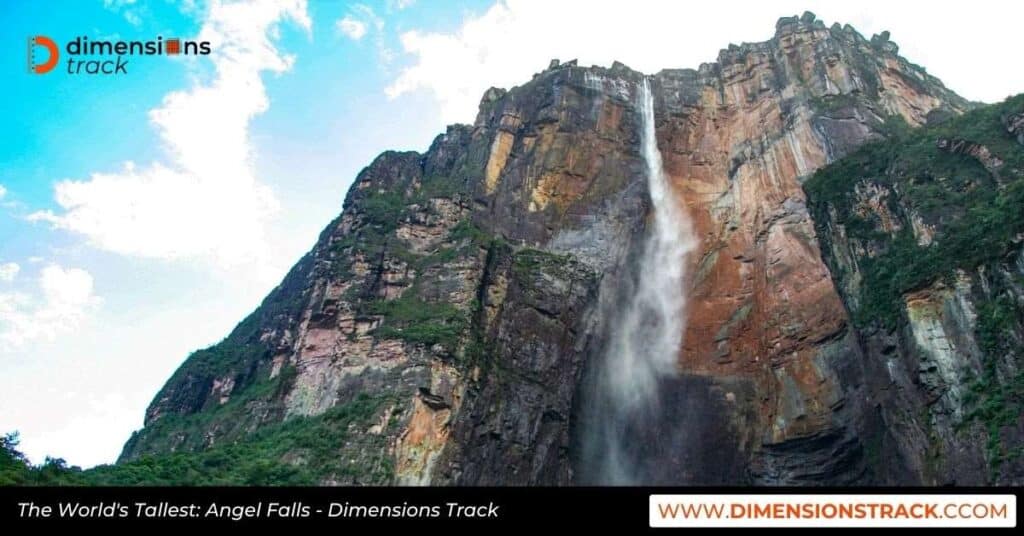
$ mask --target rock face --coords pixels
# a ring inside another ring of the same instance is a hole
[[[869,437],[869,453],[885,453],[897,463],[877,463],[880,482],[901,483],[910,479],[928,484],[1019,484],[1024,476],[1020,462],[1024,401],[1021,342],[1024,337],[1024,272],[1021,265],[1024,224],[1024,151],[1006,120],[1024,109],[1024,95],[902,135],[887,144],[871,144],[836,165],[826,167],[805,184],[824,256],[852,318],[862,352],[866,394],[889,434]]]
[[[1007,115],[1002,119],[1008,132],[1015,136],[1019,143],[1024,144],[1024,113],[1016,113]]]
[[[368,449],[391,460],[389,471],[324,473],[323,483],[474,484],[571,484],[586,481],[586,460],[580,456],[588,414],[588,372],[603,348],[614,310],[637,277],[635,268],[650,209],[640,145],[637,89],[644,75],[616,62],[610,69],[555,62],[521,87],[486,91],[475,124],[450,126],[425,153],[383,153],[355,179],[342,212],[273,294],[221,344],[193,355],[159,393],[147,411],[146,426],[127,443],[121,459],[229,445],[272,423],[313,417],[367,395],[380,402],[365,423],[351,426],[337,456],[360,460]],[[685,284],[690,310],[677,376],[663,387],[664,414],[651,435],[651,457],[664,461],[657,482],[679,484],[979,483],[988,481],[982,434],[959,436],[952,428],[965,393],[953,387],[966,381],[956,360],[982,358],[971,340],[972,298],[994,273],[972,274],[907,294],[903,330],[867,336],[850,322],[860,285],[856,270],[834,273],[865,255],[824,208],[812,218],[802,184],[815,171],[907,125],[918,127],[960,115],[971,106],[921,69],[901,58],[886,34],[867,40],[850,27],[829,27],[807,15],[781,19],[771,41],[730,47],[696,70],[666,70],[651,76],[658,141],[666,172],[701,241]],[[913,228],[920,244],[933,239],[935,225],[911,210],[887,214],[899,192],[866,182],[858,189],[862,212],[880,215],[883,233]],[[940,147],[994,165],[1000,156],[978,143],[949,139]],[[938,444],[948,456],[938,462],[914,448]],[[1004,118],[1004,131],[1020,137],[1020,115]],[[886,394],[887,382],[898,382],[905,390]]]

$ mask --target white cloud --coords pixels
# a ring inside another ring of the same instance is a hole
[[[384,19],[376,14],[374,10],[365,4],[356,4],[352,6],[351,10],[366,20],[378,31],[383,30],[385,23]]]
[[[142,21],[140,15],[133,11],[125,11],[124,16],[125,20],[130,24],[137,27],[141,25]]]
[[[378,15],[372,8],[364,4],[355,4],[349,8],[350,13],[337,21],[335,25],[336,29],[351,39],[358,41],[367,35],[372,30],[377,33],[378,42],[378,46],[382,46],[382,34],[385,24],[384,19]]]
[[[3,199],[5,196],[7,192],[6,188],[2,185],[0,185],[0,199]]]
[[[103,0],[103,4],[106,9],[114,11],[117,11],[136,4],[136,0]]]
[[[416,0],[389,0],[388,7],[397,10],[403,10],[414,5]]]
[[[255,177],[249,133],[250,121],[268,108],[269,102],[261,76],[265,72],[280,73],[289,70],[294,59],[278,51],[271,38],[280,21],[291,20],[308,31],[311,26],[304,0],[279,1],[265,0],[253,2],[212,2],[198,38],[215,44],[211,57],[216,74],[211,81],[165,95],[160,107],[150,111],[150,120],[159,133],[167,152],[166,160],[139,167],[127,161],[119,171],[93,173],[88,180],[63,180],[56,185],[55,198],[62,212],[38,212],[29,216],[31,220],[51,222],[54,226],[84,235],[93,246],[120,254],[163,259],[211,259],[223,266],[250,264],[265,255],[265,224],[279,206],[271,190]]]
[[[362,39],[367,34],[367,28],[365,23],[352,17],[351,15],[347,15],[336,22],[336,28],[343,34],[352,39],[357,41]]]
[[[372,45],[376,49],[378,63],[381,68],[388,69],[396,58],[396,53],[388,47],[384,30],[386,25],[385,19],[377,14],[371,7],[361,3],[352,5],[349,9],[349,13],[335,23],[336,30],[354,41],[361,41],[368,36],[373,36]],[[385,9],[390,13],[393,7],[389,4]]]
[[[0,352],[20,347],[29,342],[39,340],[53,340],[57,335],[75,330],[101,300],[93,294],[93,278],[88,272],[75,268],[63,268],[55,264],[44,267],[38,280],[38,290],[33,294],[17,292],[0,293]]]
[[[133,26],[137,27],[141,25],[142,21],[139,11],[139,7],[136,0],[103,0],[104,7],[109,10],[116,13],[120,12],[127,22]]]
[[[544,68],[550,58],[579,59],[581,65],[607,65],[618,59],[633,68],[652,73],[665,68],[696,68],[701,63],[715,60],[718,50],[732,42],[761,41],[771,37],[777,17],[798,14],[809,8],[828,23],[850,23],[867,36],[888,29],[904,55],[927,68],[967,98],[993,101],[1024,89],[1024,77],[1019,69],[1005,68],[1017,63],[1016,51],[1006,36],[1014,34],[1021,8],[998,0],[977,0],[970,9],[931,9],[925,18],[917,4],[876,0],[843,3],[821,0],[748,1],[708,3],[643,0],[630,1],[628,9],[604,9],[589,1],[500,0],[481,15],[468,16],[456,31],[448,33],[410,31],[401,35],[402,48],[415,58],[385,90],[391,98],[422,89],[432,93],[439,102],[443,122],[472,122],[480,96],[490,86],[509,87],[529,80],[532,74]],[[949,28],[956,28],[956,39],[949,39]]]
[[[0,264],[0,282],[12,282],[20,271],[20,267],[17,263],[11,262]]]

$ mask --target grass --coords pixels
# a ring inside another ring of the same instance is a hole
[[[449,303],[434,303],[423,300],[406,291],[401,297],[386,301],[380,300],[364,304],[364,312],[384,317],[383,325],[376,329],[375,334],[382,338],[399,339],[415,344],[422,344],[428,346],[439,344],[450,351],[454,351],[462,334],[465,330],[468,323],[467,314]]]
[[[514,252],[512,270],[522,285],[530,282],[535,274],[550,270],[554,273],[561,273],[573,261],[571,256],[558,254],[530,248],[524,248]]]

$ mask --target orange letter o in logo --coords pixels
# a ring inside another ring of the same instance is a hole
[[[47,36],[38,35],[29,39],[29,64],[31,71],[37,74],[44,74],[49,72],[54,69],[58,62],[59,58],[59,49],[56,43]],[[47,50],[48,54],[48,59],[44,63],[36,64],[34,60],[34,48],[36,45],[41,46]]]

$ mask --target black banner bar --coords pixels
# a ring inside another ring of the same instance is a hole
[[[629,534],[649,529],[649,498],[653,494],[864,494],[939,494],[968,499],[975,494],[1013,493],[1020,498],[1020,488],[615,488],[574,487],[488,488],[279,488],[207,487],[201,488],[11,487],[0,488],[0,525],[46,528],[56,526],[92,527],[97,526],[182,528],[191,526],[282,527],[326,526],[340,529],[387,529],[542,530],[546,532],[559,528],[596,531],[625,530]]]

